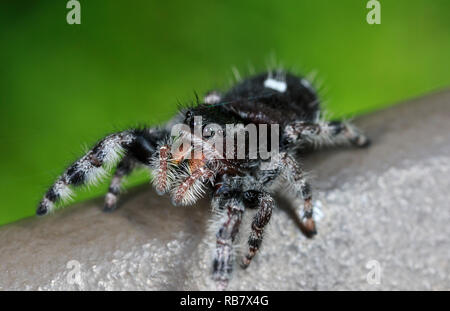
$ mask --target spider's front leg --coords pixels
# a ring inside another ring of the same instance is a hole
[[[245,207],[239,192],[228,192],[220,195],[214,199],[218,205],[218,209],[221,213],[220,226],[216,234],[216,248],[213,263],[213,278],[216,283],[217,289],[224,290],[227,286],[231,276],[233,269],[235,255],[233,249],[233,243],[238,233]]]
[[[44,215],[53,209],[55,203],[61,200],[69,199],[72,194],[71,186],[79,186],[85,184],[91,184],[95,183],[106,174],[105,167],[113,167],[119,160],[123,154],[132,145],[136,138],[136,133],[133,131],[123,131],[125,132],[116,133],[108,136],[95,145],[87,154],[71,165],[47,192],[41,201],[36,212],[39,215]]]
[[[196,200],[203,195],[204,189],[204,184],[214,176],[214,171],[205,166],[203,166],[196,169],[189,174],[179,185],[174,188],[172,199],[172,204],[177,205],[181,204],[184,205],[189,205],[195,203]]]
[[[363,148],[370,145],[370,141],[368,137],[363,134],[360,130],[350,123],[338,121],[324,122],[322,121],[318,122],[296,121],[289,124],[285,127],[285,134],[292,143],[305,142],[305,141],[313,143],[328,145],[336,145],[347,144],[349,143],[355,146]]]
[[[147,138],[147,139],[136,143],[141,147],[132,149],[128,155],[123,158],[119,163],[110,184],[105,200],[104,211],[108,212],[113,211],[116,207],[119,195],[121,191],[123,179],[133,171],[137,163],[141,162],[145,165],[150,166],[153,172],[153,183],[158,194],[162,194],[168,190],[173,179],[170,170],[171,164],[169,160],[170,156],[171,156],[169,146],[163,142],[159,147],[157,140]],[[141,161],[139,161],[131,155],[134,154],[140,155]]]
[[[172,157],[170,147],[168,144],[162,144],[158,149],[157,154],[154,158],[152,165],[154,169],[153,183],[158,194],[162,195],[169,190],[171,182],[173,178],[171,173],[169,169],[172,164],[170,161],[171,155]]]
[[[193,149],[189,149],[190,159],[185,159],[185,157],[188,153],[184,152],[182,157],[179,159],[184,160],[184,164],[180,167],[183,171],[180,178],[178,178],[174,184],[172,192],[172,203],[175,205],[189,205],[195,203],[196,200],[204,194],[205,187],[207,182],[210,181],[213,183],[216,173],[220,170],[221,166],[220,154],[213,146],[199,138],[192,136]]]
[[[71,186],[79,186],[93,184],[100,180],[107,174],[107,170],[115,166],[125,154],[125,159],[121,163],[114,177],[108,194],[106,200],[107,208],[112,208],[117,200],[117,196],[120,188],[121,178],[132,169],[127,167],[128,156],[129,156],[145,165],[150,166],[150,160],[155,153],[158,142],[168,135],[164,130],[154,129],[135,129],[112,134],[106,137],[100,141],[82,157],[68,168],[57,180],[47,192],[41,201],[36,212],[39,215],[45,215],[54,208],[55,203],[62,200],[69,199],[72,194]]]

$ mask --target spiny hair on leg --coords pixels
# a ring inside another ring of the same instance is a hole
[[[39,204],[37,211],[37,215],[44,215],[53,210],[56,203],[60,201],[65,202],[71,198],[73,192],[70,186],[91,185],[96,184],[107,175],[107,170],[116,165],[124,153],[124,147],[132,143],[135,138],[133,131],[125,131],[118,133],[112,134],[108,136],[95,145],[91,150],[68,168],[63,175],[59,177],[55,183],[47,192]]]
[[[105,197],[104,211],[109,212],[114,210],[117,206],[118,198],[123,189],[123,181],[136,167],[138,163],[135,159],[129,156],[124,156],[117,166],[109,186],[108,191]]]
[[[150,165],[152,173],[153,178],[152,182],[158,194],[162,195],[163,194],[169,191],[172,184],[175,178],[175,172],[174,174],[175,165],[173,162],[172,156],[170,148],[171,145],[167,143],[161,143],[155,154],[150,161]]]
[[[218,231],[229,216],[229,211],[225,208],[227,200],[231,197],[244,207],[246,207],[249,202],[245,201],[246,194],[250,192],[262,195],[268,195],[261,183],[252,176],[248,175],[249,176],[233,177],[226,178],[220,189],[213,198],[211,205],[213,215],[210,220],[208,233],[213,234],[217,234]],[[250,207],[250,212],[247,208],[242,213],[239,232],[234,237],[232,250],[233,252],[233,258],[244,258],[248,251],[249,237],[252,237],[252,225],[255,216],[259,210],[259,204],[254,205],[252,204],[247,207]],[[214,252],[213,256],[217,256],[217,248]],[[252,199],[257,199],[253,195]]]
[[[220,212],[216,212],[215,217],[216,220],[211,229],[216,229],[216,243],[215,250],[213,254],[213,279],[216,283],[217,290],[224,290],[228,284],[235,265],[235,245],[245,208],[241,198],[237,196],[218,200],[220,207],[219,208]]]
[[[325,119],[322,119],[318,122],[317,122],[321,130],[319,135],[313,136],[305,136],[309,143],[316,148],[320,148],[324,146],[350,145],[349,139],[345,135],[338,133],[347,129],[352,129],[352,131],[356,131],[356,128],[348,122],[337,123],[333,122],[326,121]]]
[[[281,187],[278,190],[279,192],[288,194],[289,193],[297,194],[298,193],[303,194],[302,189],[307,185],[309,185],[309,180],[313,179],[311,173],[304,170],[301,166],[299,162],[295,160],[295,157],[286,153],[282,153],[284,154],[280,154],[281,162],[283,165],[280,174],[281,179],[280,182]]]
[[[193,171],[188,163],[186,162],[179,166],[176,180],[173,185],[172,194],[172,203],[175,205],[192,205],[205,194],[206,188],[206,184],[209,182],[213,183],[213,180],[216,173],[216,167],[211,168],[206,164],[197,168]]]
[[[354,145],[360,147],[365,147],[370,142],[368,138],[354,125],[350,121],[346,120],[342,121],[334,121],[326,122],[325,120],[321,120],[320,125],[322,130],[320,134],[312,139],[313,145],[317,147],[328,146],[343,146]]]
[[[184,149],[187,145],[183,142],[185,135],[183,130],[178,137],[168,136],[158,142],[155,152],[149,162],[153,179],[152,182],[158,194],[162,195],[163,194],[170,191],[176,175],[178,163],[182,162],[186,154],[190,152],[190,146],[185,150],[180,151],[178,147],[183,147]]]
[[[295,145],[296,148],[302,148],[306,145],[312,145],[318,147],[324,145],[329,145],[333,143],[334,139],[334,128],[331,127],[329,123],[323,120],[320,120],[316,122],[297,122],[287,125],[284,130],[286,135],[292,142],[296,142]]]
[[[345,121],[326,121],[322,119],[316,122],[300,121],[291,123],[285,127],[284,132],[288,139],[293,142],[296,148],[300,148],[305,145],[311,145],[315,147],[327,146],[348,145],[352,144],[358,147],[365,147],[369,145],[370,141],[358,128],[349,122]]]
[[[302,173],[301,178],[297,179],[294,176],[294,175],[287,170],[284,170],[286,171],[282,174],[283,178],[283,180],[279,183],[282,185],[281,190],[282,193],[297,192],[301,193],[301,188],[303,187],[307,184],[309,184],[309,181],[314,178],[312,178],[312,174],[310,172],[302,171]]]
[[[251,232],[248,238],[248,250],[246,254],[241,261],[241,265],[243,268],[247,268],[258,251],[261,247],[264,235],[266,225],[269,223],[272,213],[272,212],[275,207],[275,200],[269,193],[265,192],[261,192],[258,196],[256,205],[257,211],[255,215],[251,224]]]

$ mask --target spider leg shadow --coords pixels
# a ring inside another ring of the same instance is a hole
[[[286,213],[294,222],[295,224],[302,233],[308,238],[313,238],[315,234],[308,230],[305,225],[300,218],[293,205],[286,198],[282,196],[277,194],[275,197],[277,201],[279,209]]]

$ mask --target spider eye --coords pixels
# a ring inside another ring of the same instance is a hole
[[[205,127],[203,131],[203,135],[206,139],[207,138],[214,136],[215,132],[211,127]]]

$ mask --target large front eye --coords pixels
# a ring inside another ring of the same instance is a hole
[[[214,136],[215,132],[213,128],[209,126],[205,126],[203,130],[203,135],[205,138],[209,138],[213,136]]]
[[[203,137],[208,138],[215,136],[218,139],[223,138],[223,130],[221,126],[217,124],[212,123],[207,125],[203,128]]]

